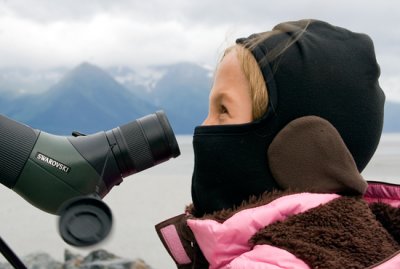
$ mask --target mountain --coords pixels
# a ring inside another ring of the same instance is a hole
[[[199,125],[206,118],[208,107],[208,97],[212,82],[211,70],[192,63],[182,63],[164,66],[155,66],[137,70],[122,66],[103,69],[88,63],[83,63],[72,70],[58,69],[48,70],[49,74],[44,71],[39,74],[22,69],[4,70],[0,68],[0,113],[47,132],[66,135],[75,130],[85,133],[90,133],[110,129],[161,109],[165,111],[176,134],[192,134],[195,126]],[[400,103],[387,101],[385,108],[385,115],[384,132],[400,132],[400,122],[398,118],[400,114]],[[34,85],[29,94],[19,90],[21,85]],[[45,90],[46,85],[50,85],[50,80],[55,82]],[[12,78],[17,78],[15,84]]]
[[[85,133],[92,133],[113,128],[151,113],[155,112],[158,108],[133,94],[117,82],[107,73],[101,69],[93,65],[87,63],[83,63],[68,73],[56,84],[43,94],[32,96],[23,96],[15,100],[13,107],[9,109],[7,114],[11,117],[19,120],[33,127],[55,134],[69,134],[75,130]]]
[[[385,107],[385,118],[383,131],[386,132],[393,132],[400,133],[400,118],[399,120],[400,112],[400,102],[386,102]]]
[[[23,94],[32,93],[39,93],[43,92],[47,90],[58,81],[69,70],[59,67],[61,68],[54,68],[42,70],[32,70],[25,68],[0,68],[0,93],[9,97],[16,97]]]
[[[195,126],[200,125],[206,117],[208,113],[208,97],[212,82],[209,71],[197,65],[188,63],[180,63],[169,67],[163,77],[158,80],[153,89],[149,94],[154,101],[156,105],[163,107],[172,122],[176,122],[175,130],[179,133],[192,133]]]
[[[176,133],[185,134],[192,134],[195,126],[200,125],[207,115],[208,111],[208,98],[212,83],[212,77],[209,69],[203,67],[192,63],[185,62],[166,66],[158,66],[144,71],[142,75],[135,72],[127,68],[110,68],[108,70],[117,80],[134,93],[157,106],[161,107],[167,114],[173,128]]]
[[[84,63],[70,71],[64,73],[63,77],[46,91],[40,94],[4,94],[8,99],[0,98],[0,113],[39,129],[56,134],[69,134],[74,130],[90,133],[111,128],[154,112],[161,109],[165,111],[175,133],[184,134],[192,134],[195,126],[200,124],[207,114],[208,106],[208,96],[211,85],[210,71],[198,65],[190,63],[183,63],[167,66],[152,67],[142,73],[138,73],[128,67],[115,67],[104,70],[88,63]],[[18,89],[18,82],[10,91]],[[42,83],[41,78],[38,83]],[[43,75],[38,78],[47,76]]]

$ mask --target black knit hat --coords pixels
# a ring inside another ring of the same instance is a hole
[[[370,160],[376,149],[382,132],[384,104],[385,96],[378,83],[380,72],[376,59],[372,40],[365,34],[355,33],[343,28],[334,26],[322,21],[312,20],[299,21],[282,23],[274,27],[272,33],[268,38],[264,38],[262,34],[254,34],[246,38],[237,39],[237,43],[249,48],[258,62],[267,86],[269,98],[268,111],[260,121],[266,121],[270,133],[272,129],[277,133],[292,120],[305,116],[314,115],[328,120],[338,131],[355,160],[358,170],[362,171]]]

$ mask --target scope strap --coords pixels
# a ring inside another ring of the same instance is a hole
[[[0,236],[0,251],[3,255],[15,269],[27,269],[27,268],[18,257]]]

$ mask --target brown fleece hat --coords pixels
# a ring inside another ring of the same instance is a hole
[[[362,194],[366,191],[367,183],[360,174],[353,158],[340,135],[333,125],[323,118],[315,116],[305,116],[292,121],[283,128],[277,135],[272,142],[268,150],[268,159],[271,171],[277,183],[284,189],[290,188],[300,191],[322,192],[348,194]]]

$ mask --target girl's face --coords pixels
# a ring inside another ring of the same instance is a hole
[[[242,70],[237,55],[236,49],[231,49],[223,58],[218,67],[216,72],[213,86],[210,93],[209,102],[209,110],[208,115],[202,125],[214,125],[237,124],[247,123],[253,121],[252,112],[252,102],[250,94],[249,83]]]

